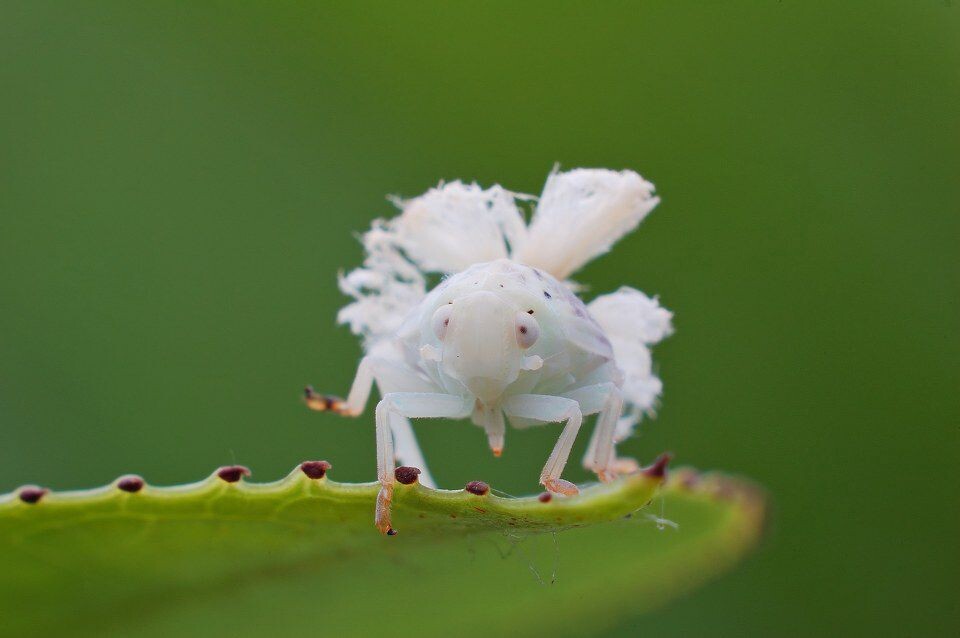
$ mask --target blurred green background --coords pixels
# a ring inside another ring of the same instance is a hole
[[[304,458],[328,458],[338,480],[371,480],[375,472],[373,422],[308,413],[298,399],[304,382],[335,393],[347,391],[359,354],[358,342],[333,320],[341,304],[335,273],[362,260],[354,235],[391,210],[386,194],[416,195],[441,179],[461,178],[537,194],[551,165],[634,168],[656,183],[664,202],[638,231],[576,277],[598,293],[628,284],[657,295],[676,315],[676,334],[655,352],[666,388],[661,412],[625,450],[645,461],[669,448],[681,463],[742,473],[767,487],[775,508],[765,544],[742,569],[651,615],[622,619],[623,628],[657,635],[956,635],[960,630],[957,496],[960,205],[960,9],[951,2],[787,2],[421,3],[404,7],[378,3],[208,2],[2,2],[0,23],[0,492],[28,482],[59,488],[98,485],[131,471],[159,484],[196,480],[226,462],[250,465],[257,480],[275,480]],[[425,421],[416,426],[434,473],[446,487],[481,478],[510,493],[531,492],[556,430],[509,431],[504,458],[492,459],[481,431],[469,425]],[[589,478],[572,463],[569,478]]]

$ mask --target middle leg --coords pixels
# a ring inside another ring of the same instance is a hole
[[[510,397],[503,403],[504,410],[508,415],[547,422],[556,422],[567,421],[556,444],[541,473],[540,482],[549,491],[567,495],[578,494],[578,488],[572,483],[560,478],[582,422],[582,414],[578,402],[569,398],[547,395],[522,394]]]
[[[615,435],[617,422],[621,414],[623,401],[620,389],[613,382],[605,382],[576,389],[563,395],[578,401],[584,414],[599,413],[596,425],[583,460],[583,466],[596,473],[600,480],[606,482],[614,479],[620,464],[615,455]]]

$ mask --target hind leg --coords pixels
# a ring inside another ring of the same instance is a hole
[[[580,388],[564,395],[577,401],[585,414],[599,413],[596,425],[583,460],[583,466],[596,473],[600,480],[606,482],[616,478],[617,473],[628,466],[628,459],[617,459],[615,452],[615,443],[614,439],[617,422],[621,414],[623,401],[620,389],[614,383],[608,382]]]

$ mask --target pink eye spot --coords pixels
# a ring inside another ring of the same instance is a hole
[[[539,337],[540,330],[537,320],[527,313],[518,313],[516,316],[516,336],[518,346],[522,349],[526,349],[532,347]]]
[[[445,337],[448,326],[451,318],[452,308],[452,304],[446,304],[437,309],[432,319],[432,326],[436,337],[442,341]]]

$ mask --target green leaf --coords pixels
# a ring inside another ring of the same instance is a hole
[[[311,479],[299,467],[283,480],[265,484],[246,483],[235,469],[190,485],[160,488],[129,479],[95,490],[55,493],[26,489],[0,497],[0,617],[9,635],[49,635],[55,631],[94,635],[277,635],[281,632],[318,630],[331,635],[374,635],[381,632],[430,635],[453,631],[462,636],[507,632],[560,634],[596,630],[620,615],[642,612],[696,586],[733,565],[759,539],[764,501],[756,487],[718,475],[699,476],[690,470],[674,471],[666,482],[656,471],[631,475],[609,484],[590,485],[577,498],[518,498],[429,489],[417,484],[396,486],[393,519],[400,535],[383,537],[373,527],[373,507],[378,484],[340,484],[327,478]]]

